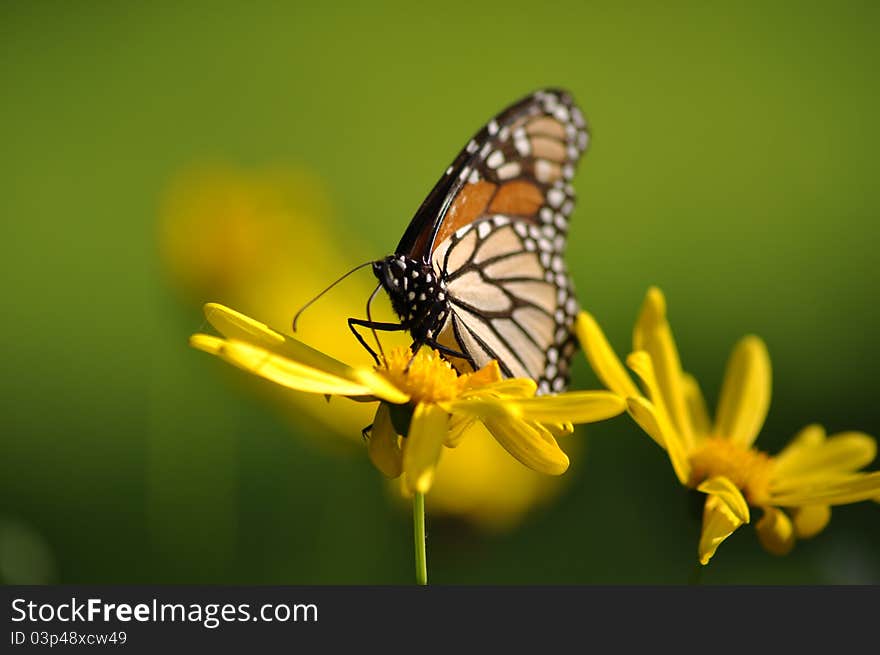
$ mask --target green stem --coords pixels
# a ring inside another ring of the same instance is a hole
[[[425,532],[425,515],[424,494],[420,493],[415,493],[413,500],[413,515],[416,581],[418,585],[427,585],[426,545]]]

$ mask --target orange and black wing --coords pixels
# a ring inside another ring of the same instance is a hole
[[[489,122],[467,144],[421,206],[398,246],[397,253],[430,263],[446,284],[450,313],[437,331],[439,344],[466,355],[468,360],[455,362],[459,369],[478,368],[495,358],[507,376],[534,378],[542,393],[563,391],[567,386],[569,362],[575,346],[570,330],[578,308],[564,258],[568,221],[576,199],[570,182],[589,139],[584,117],[567,92],[543,89],[512,105]]]

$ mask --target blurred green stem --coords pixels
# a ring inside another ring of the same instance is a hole
[[[424,494],[420,493],[415,493],[413,500],[413,515],[416,581],[418,585],[427,585],[426,551],[425,528],[425,517]]]

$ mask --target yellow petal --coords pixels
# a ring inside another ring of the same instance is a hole
[[[475,419],[482,419],[486,417],[498,417],[521,418],[520,410],[506,397],[499,397],[490,393],[474,393],[465,397],[439,403],[449,414],[465,416]]]
[[[777,470],[783,469],[789,465],[787,460],[792,459],[796,460],[800,458],[804,452],[820,446],[824,442],[826,434],[824,428],[818,424],[810,424],[801,429],[782,451],[774,457],[775,466]]]
[[[574,429],[572,423],[542,423],[543,427],[555,438],[565,437],[573,433]]]
[[[645,346],[652,338],[659,325],[666,322],[666,303],[664,295],[660,289],[652,286],[647,292],[633,331],[633,350],[646,350]]]
[[[631,370],[636,374],[641,381],[647,393],[648,398],[654,406],[668,418],[668,413],[663,395],[660,389],[653,366],[653,362],[649,354],[644,351],[636,351],[629,354],[626,361]],[[637,394],[636,397],[642,396],[642,394]]]
[[[683,386],[686,404],[690,417],[692,427],[694,431],[695,435],[707,435],[711,432],[712,426],[706,403],[698,382],[692,375],[684,373],[683,378]]]
[[[708,495],[704,507],[702,530],[698,550],[700,563],[705,566],[715,553],[719,545],[737,529],[743,523],[727,503],[720,497],[716,495]]]
[[[384,403],[380,403],[375,416],[368,442],[368,454],[374,466],[388,478],[397,478],[402,472],[402,452],[400,446],[400,438],[394,429],[391,422],[388,405]]]
[[[227,341],[223,338],[212,335],[198,333],[190,336],[189,341],[190,346],[197,349],[214,355],[218,355],[222,352],[223,346]]]
[[[813,495],[820,490],[836,489],[842,484],[846,484],[861,473],[826,471],[807,476],[789,477],[772,480],[769,490],[771,498],[789,497],[793,494],[802,495],[806,494]],[[774,499],[772,504],[779,505]]]
[[[666,448],[676,473],[683,485],[687,483],[690,473],[690,467],[687,456],[688,452],[686,445],[679,432],[673,425],[669,417],[662,394],[659,389],[650,356],[642,350],[629,355],[626,362],[642,381],[648,393],[656,426],[662,436],[662,441],[658,442]],[[631,415],[636,416],[633,412],[642,409],[639,402],[640,398],[629,398],[627,402]],[[643,411],[639,414],[644,415]]]
[[[750,519],[750,514],[748,505],[740,490],[725,476],[718,476],[707,479],[698,486],[698,491],[711,495],[718,496],[730,509],[741,523],[749,523]]]
[[[370,395],[374,392],[370,387],[350,378],[341,377],[301,364],[257,346],[234,340],[226,340],[208,335],[193,335],[189,341],[193,347],[209,352],[242,369],[286,387],[306,392],[333,395],[356,396]]]
[[[203,308],[208,321],[227,338],[226,344],[205,341],[209,335],[194,335],[189,342],[195,347],[219,356],[244,369],[288,387],[307,392],[343,395],[371,395],[395,403],[406,403],[410,397],[395,387],[385,378],[371,369],[355,369],[295,339],[288,337],[245,315],[219,304],[209,303]],[[335,389],[345,389],[346,385],[359,390],[348,393]],[[337,385],[329,380],[345,381]],[[330,391],[326,385],[333,387]]]
[[[268,348],[274,345],[283,343],[284,336],[258,321],[218,303],[206,303],[203,308],[206,319],[225,337],[264,345]]]
[[[595,320],[589,313],[582,311],[576,319],[575,330],[581,345],[595,373],[608,388],[624,397],[641,395],[617,356],[614,352],[601,329]]]
[[[810,538],[816,535],[824,529],[830,521],[831,513],[830,507],[826,505],[815,505],[796,508],[792,512],[796,534],[798,538]]]
[[[538,426],[504,415],[497,415],[483,418],[483,423],[499,444],[524,465],[539,472],[554,475],[559,475],[565,472],[569,465],[569,458],[559,447],[552,435]]]
[[[304,365],[341,377],[347,377],[351,369],[343,363],[295,339],[288,337],[249,317],[217,303],[207,303],[204,307],[205,316],[212,326],[229,339],[247,343],[286,357]]]
[[[496,382],[480,387],[466,388],[460,397],[466,398],[477,395],[505,395],[527,397],[534,396],[537,386],[536,382],[529,378],[512,378]]]
[[[661,431],[656,416],[656,411],[654,407],[651,403],[643,398],[627,398],[627,409],[629,413],[634,420],[642,429],[649,436],[662,448],[666,450],[664,435]]]
[[[771,364],[764,342],[756,336],[748,336],[740,340],[729,359],[721,391],[715,426],[715,433],[728,438],[745,448],[751,446],[763,425],[769,407],[771,394]]]
[[[875,439],[867,434],[856,432],[843,432],[811,445],[804,443],[793,449],[787,448],[775,459],[774,478],[779,479],[785,478],[808,477],[818,474],[836,472],[853,472],[871,463],[876,456],[877,448]]]
[[[601,421],[621,414],[626,408],[624,399],[615,393],[606,391],[580,391],[522,399],[512,399],[508,401],[511,407],[515,407],[524,419],[548,423],[559,423],[568,422],[577,424]]]
[[[475,424],[476,420],[472,417],[459,414],[453,414],[450,419],[448,427],[448,432],[443,444],[449,448],[454,448],[458,446],[467,433],[470,428]]]
[[[403,454],[403,468],[407,486],[412,493],[427,493],[433,482],[435,469],[441,453],[443,442],[447,434],[448,414],[440,407],[434,404],[420,403],[415,408],[408,435],[405,439]]]
[[[410,400],[410,396],[398,388],[382,374],[372,369],[362,368],[351,369],[351,377],[370,389],[370,393],[378,398],[382,399],[395,404],[402,404],[406,403]]]
[[[467,377],[465,389],[483,387],[489,384],[502,381],[502,375],[498,364],[496,360],[491,360],[487,365]]]
[[[807,486],[784,491],[771,491],[771,503],[780,506],[791,507],[809,505],[837,505],[853,503],[877,498],[880,494],[880,471],[869,473],[854,473],[847,475],[836,475],[824,481],[815,479]]]
[[[764,507],[764,514],[755,526],[759,540],[764,549],[775,555],[787,555],[792,549],[795,542],[794,529],[791,521],[785,513],[773,507]]]
[[[652,361],[661,392],[672,423],[677,429],[687,448],[693,444],[693,432],[688,411],[679,354],[666,315],[666,305],[664,296],[658,288],[652,287],[648,291],[633,332],[633,350],[647,352]]]
[[[671,426],[660,414],[652,403],[643,398],[627,398],[628,412],[644,431],[666,450],[676,476],[681,484],[687,485],[691,471],[690,464],[680,442]]]

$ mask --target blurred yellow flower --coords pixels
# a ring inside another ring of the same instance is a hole
[[[594,318],[585,312],[577,319],[577,333],[593,368],[607,387],[626,397],[629,414],[667,453],[679,483],[706,494],[698,553],[701,564],[707,564],[721,542],[751,518],[750,508],[761,508],[762,515],[755,528],[763,548],[774,554],[788,554],[797,538],[810,538],[825,528],[830,518],[830,506],[868,500],[880,494],[880,472],[856,472],[875,459],[876,441],[861,432],[846,432],[827,437],[822,427],[813,424],[803,429],[783,451],[773,457],[753,447],[768,412],[771,392],[771,366],[766,347],[760,338],[748,335],[737,344],[728,363],[714,422],[710,420],[697,380],[683,371],[666,314],[665,298],[659,289],[651,288],[634,329],[633,352],[627,357],[627,365],[636,373],[646,393],[642,394],[615,354]]]
[[[190,302],[201,306],[204,298],[214,298],[274,325],[288,325],[296,309],[354,262],[377,256],[333,230],[332,209],[324,182],[306,169],[279,167],[250,170],[215,163],[184,170],[172,180],[161,205],[159,242],[165,268],[174,287]],[[461,518],[483,528],[503,529],[515,526],[537,503],[549,502],[561,492],[563,478],[539,474],[508,457],[478,421],[458,448],[446,450],[426,503],[433,514]],[[322,439],[320,443],[336,447],[360,441],[360,429],[370,422],[374,412],[368,403],[328,403],[318,395],[293,393],[278,385],[253,384],[255,391],[272,401],[274,407],[306,434],[339,435],[346,441]],[[369,366],[373,361],[350,333],[343,318],[360,310],[373,287],[370,281],[352,277],[310,308],[297,333],[307,342],[345,361]],[[394,320],[394,313],[383,299],[373,307],[377,319]],[[565,440],[564,449],[571,455],[581,447],[580,441]],[[389,344],[408,345],[398,334],[387,334]],[[399,496],[400,484],[391,484],[392,494]]]
[[[363,432],[368,438],[368,451],[373,464],[391,479],[402,475],[407,491],[425,495],[433,484],[435,470],[444,446],[454,449],[476,421],[483,425],[505,450],[527,467],[544,474],[559,475],[568,469],[569,460],[554,438],[571,433],[573,423],[595,422],[618,415],[626,409],[622,397],[608,391],[580,391],[536,398],[536,383],[530,379],[503,379],[495,361],[471,374],[460,374],[434,350],[422,349],[414,355],[406,347],[391,351],[381,367],[351,367],[244,315],[218,304],[205,305],[206,318],[223,336],[196,334],[189,339],[192,346],[217,356],[249,372],[291,389],[328,396],[337,395],[360,401],[380,401],[371,427]]]
[[[207,165],[182,171],[172,181],[162,203],[159,239],[164,265],[176,289],[199,308],[208,297],[251,314],[258,314],[271,324],[289,325],[296,308],[352,264],[339,248],[330,247],[340,241],[326,229],[332,210],[322,179],[303,169],[277,167],[250,171],[222,165]],[[372,361],[348,330],[344,318],[362,306],[372,287],[353,280],[336,288],[331,296],[310,308],[307,321],[303,321],[299,333],[317,348],[329,349],[347,361],[368,363]],[[258,391],[300,427],[313,428],[305,434],[325,434],[330,426],[333,433],[354,441],[370,416],[367,408],[355,405],[346,408],[330,407],[320,398],[262,385]]]

